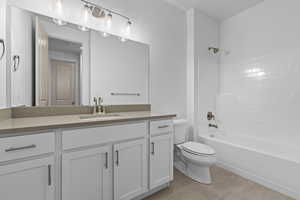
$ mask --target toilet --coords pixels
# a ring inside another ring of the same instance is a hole
[[[196,181],[205,184],[211,184],[212,182],[210,171],[210,166],[216,162],[216,154],[215,150],[211,147],[205,144],[200,143],[191,141],[187,142],[186,134],[187,132],[187,120],[174,120],[174,131],[175,155],[174,164],[176,168],[187,176]]]

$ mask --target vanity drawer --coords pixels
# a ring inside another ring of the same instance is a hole
[[[165,133],[173,132],[173,121],[169,119],[167,120],[159,120],[151,121],[150,124],[150,134],[152,135],[156,135],[160,134]]]
[[[42,133],[38,134],[21,136],[10,137],[4,138],[0,138],[0,162],[12,160],[38,155],[54,152],[55,150],[55,138],[54,133]]]
[[[147,122],[139,122],[137,123],[123,124],[119,124],[100,127],[83,128],[71,130],[67,130],[63,131],[62,142],[63,148],[64,150],[76,148],[107,143],[115,142],[119,141],[139,138],[146,137],[147,133]]]

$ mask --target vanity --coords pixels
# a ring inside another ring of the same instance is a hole
[[[140,112],[124,112],[114,116],[93,118],[87,120],[80,117],[85,115],[69,115],[45,117],[7,119],[0,121],[0,187],[1,199],[9,200],[16,199],[45,200],[80,200],[84,199],[97,200],[119,200],[140,199],[167,186],[173,178],[173,124],[172,119],[176,115],[156,114],[147,111]]]
[[[150,49],[149,45],[82,26],[81,21],[76,24],[62,21],[49,14],[37,13],[12,5],[0,4],[0,8],[6,12],[0,16],[0,41],[1,45],[0,76],[0,200],[123,200],[140,199],[168,186],[173,177],[173,119],[176,114],[155,113],[151,111],[149,90],[150,64]],[[93,106],[94,102],[106,108],[106,114],[94,113]],[[95,28],[103,24],[104,19],[88,18]]]

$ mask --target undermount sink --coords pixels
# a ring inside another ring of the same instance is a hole
[[[113,118],[117,118],[121,116],[122,115],[116,114],[91,114],[93,115],[80,116],[80,119],[83,120],[95,120],[102,119]]]

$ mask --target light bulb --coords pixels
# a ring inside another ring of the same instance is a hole
[[[105,38],[110,36],[108,33],[104,32],[102,32],[102,36]]]
[[[120,41],[122,42],[126,42],[128,40],[126,38],[122,37],[120,37]]]
[[[112,22],[112,14],[110,13],[108,14],[107,15],[106,24],[106,28],[109,29],[111,28]]]
[[[86,3],[82,8],[81,15],[82,21],[82,25],[79,25],[78,28],[82,31],[86,31],[90,30],[86,27],[89,17],[89,7]]]
[[[66,22],[65,22],[61,19],[63,15],[63,0],[53,0],[54,3],[53,10],[54,8],[55,18],[53,18],[53,22],[58,25],[61,26],[66,24]]]
[[[83,31],[84,32],[89,31],[89,29],[87,27],[83,26],[78,26],[79,30]]]
[[[82,12],[82,16],[83,22],[85,25],[88,21],[89,17],[89,6],[85,4],[83,7]]]
[[[58,25],[61,26],[62,26],[67,24],[68,23],[60,19],[54,18],[53,17],[53,22]]]
[[[129,36],[131,32],[131,27],[132,23],[129,19],[126,25],[125,32],[126,37],[127,36]]]
[[[63,13],[63,0],[54,0],[54,11],[57,15],[59,18]]]

